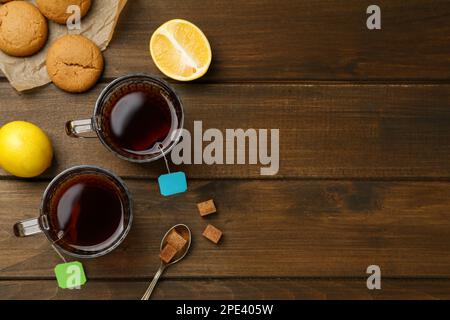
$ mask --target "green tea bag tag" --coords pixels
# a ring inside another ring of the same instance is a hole
[[[53,243],[51,246],[61,259],[62,259],[64,263],[56,265],[54,269],[57,281],[59,287],[63,289],[81,289],[81,286],[87,282],[84,270],[82,263],[76,261],[74,262],[67,262],[65,258]],[[61,239],[64,237],[64,232],[60,231],[58,234],[58,238]]]
[[[63,289],[80,289],[82,285],[86,284],[86,277],[84,271],[83,266],[80,262],[76,261],[72,262],[60,264],[57,265],[54,270],[57,280],[59,287]]]

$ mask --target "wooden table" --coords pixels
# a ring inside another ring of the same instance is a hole
[[[382,12],[382,30],[369,31],[366,27],[366,8],[374,1],[354,0],[244,0],[131,0],[124,11],[109,49],[105,52],[106,70],[101,82],[90,92],[80,95],[65,94],[52,85],[24,94],[17,94],[3,77],[0,82],[0,124],[19,119],[34,122],[46,131],[54,142],[55,160],[51,169],[38,179],[20,180],[1,172],[0,189],[0,299],[138,299],[157,269],[159,242],[165,231],[176,223],[187,223],[194,232],[193,248],[185,261],[168,270],[155,293],[155,299],[243,299],[252,298],[285,299],[370,298],[381,299],[450,298],[450,3],[446,0],[377,0]],[[280,170],[277,176],[260,177],[258,165],[187,165],[176,168],[188,174],[189,192],[168,199],[160,196],[155,178],[165,170],[163,161],[144,166],[128,163],[114,157],[95,140],[77,140],[66,137],[63,129],[66,120],[89,117],[98,94],[107,83],[118,76],[134,72],[159,74],[148,54],[148,37],[162,23],[173,18],[184,18],[197,24],[208,36],[215,54],[211,71],[202,80],[191,83],[170,82],[180,94],[185,104],[187,130],[192,130],[194,120],[201,120],[206,128],[280,128]],[[58,290],[52,269],[60,261],[43,236],[21,239],[13,237],[12,226],[16,220],[37,216],[41,193],[52,177],[63,169],[79,164],[93,164],[107,168],[124,177],[135,198],[135,222],[125,242],[114,252],[98,259],[83,261],[90,281],[82,290]],[[207,223],[213,223],[224,230],[223,241],[218,247],[202,238],[201,233]],[[366,268],[371,264],[380,265],[382,274],[382,290],[368,290]],[[215,200],[219,213],[207,219],[200,219],[195,203],[211,198]]]

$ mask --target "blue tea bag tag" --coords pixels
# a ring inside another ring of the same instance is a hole
[[[170,196],[175,194],[182,193],[187,191],[187,181],[186,176],[184,172],[177,172],[161,175],[158,179],[159,186],[160,192],[163,196]]]

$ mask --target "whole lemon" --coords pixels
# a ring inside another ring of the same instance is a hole
[[[31,123],[23,121],[13,121],[0,128],[0,165],[6,171],[18,177],[27,178],[35,177],[43,173],[46,169],[50,167],[53,156],[53,152],[51,142],[45,133],[38,127]]]

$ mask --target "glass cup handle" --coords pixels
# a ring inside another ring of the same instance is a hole
[[[96,136],[87,136],[83,134],[90,133],[95,132],[95,131],[92,124],[93,119],[85,119],[83,120],[78,120],[68,121],[65,128],[66,130],[66,134],[71,137],[80,138],[96,138]]]
[[[25,237],[34,235],[42,232],[42,230],[39,224],[39,219],[37,218],[31,218],[33,219],[28,219],[17,222],[14,226],[14,233],[16,237]]]

